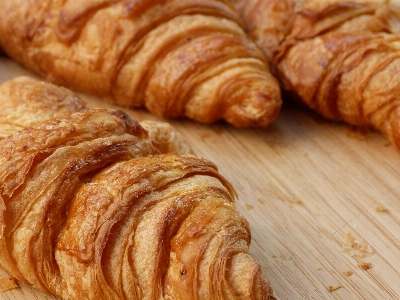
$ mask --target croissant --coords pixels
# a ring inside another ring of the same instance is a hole
[[[23,77],[6,83],[0,88],[1,102],[6,94],[19,96],[19,103],[14,105],[29,114],[36,110],[41,116],[29,124],[19,121],[13,132],[0,141],[0,267],[17,279],[45,292],[69,299],[274,299],[267,277],[262,274],[260,265],[249,255],[250,229],[248,223],[235,207],[234,201],[236,194],[232,186],[223,178],[214,164],[205,159],[196,157],[190,147],[170,125],[153,121],[142,122],[143,126],[121,111],[106,109],[86,109],[83,102],[70,91],[50,84]],[[65,111],[56,116],[56,109],[46,115],[40,113],[47,105],[38,105],[39,99],[46,101],[46,96],[62,108],[69,107],[70,113]],[[47,95],[39,98],[41,92]]]
[[[266,126],[277,118],[281,105],[281,96],[278,82],[271,74],[263,52],[245,35],[238,12],[227,1],[209,0],[153,0],[149,1],[129,0],[112,1],[108,0],[28,1],[22,0],[16,1],[0,0],[0,45],[7,54],[31,70],[53,82],[102,97],[120,105],[134,107],[145,107],[154,114],[166,117],[187,117],[200,122],[209,123],[222,119],[238,127],[253,126]]]
[[[330,0],[283,1],[234,0],[235,7],[240,11],[249,34],[263,50],[271,64],[273,72],[279,80],[285,96],[299,99],[309,107],[328,119],[347,122],[352,125],[370,127],[380,131],[400,150],[400,101],[398,90],[400,83],[400,42],[399,27],[400,14],[398,2],[370,0],[350,0],[346,1]]]

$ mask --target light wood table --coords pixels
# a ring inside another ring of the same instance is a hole
[[[400,153],[380,133],[353,129],[346,125],[325,121],[310,111],[285,103],[280,116],[276,122],[267,129],[236,129],[224,123],[204,125],[187,120],[168,120],[191,144],[198,155],[213,161],[238,192],[237,206],[249,222],[252,230],[251,254],[261,263],[263,270],[267,275],[278,299],[400,299]],[[0,294],[0,299],[38,300],[55,298],[21,284],[21,288]],[[349,252],[343,250],[348,232],[357,239],[363,239],[372,249],[372,255],[365,257],[352,256]],[[22,75],[34,75],[4,56],[0,56],[0,82]],[[157,119],[145,110],[124,110],[136,120]],[[80,94],[91,106],[104,107],[115,107],[99,99]],[[372,268],[365,270],[359,267],[359,263],[371,263]]]

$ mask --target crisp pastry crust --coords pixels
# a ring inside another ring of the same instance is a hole
[[[251,237],[248,223],[235,207],[234,201],[236,193],[230,184],[223,178],[214,164],[206,159],[196,157],[188,144],[167,124],[151,121],[140,124],[121,111],[105,109],[86,109],[40,121],[23,129],[17,130],[0,141],[0,267],[17,279],[45,292],[69,299],[274,299],[268,280],[262,273],[260,265],[248,254]],[[21,105],[44,108],[33,101],[24,101],[24,87],[7,83],[9,87],[19,86]],[[40,88],[35,90],[33,79],[27,89],[45,92],[44,86],[54,92],[58,87],[37,82]],[[20,111],[33,112],[31,107]]]
[[[75,112],[83,112],[87,111],[85,102],[77,95],[69,89],[62,87],[27,76],[21,76],[8,81],[0,85],[0,101],[1,105],[0,116],[0,140],[15,132],[50,119],[58,117],[67,116]],[[193,154],[193,151],[188,143],[184,140],[180,134],[171,127],[168,123],[146,120],[139,124],[146,130],[149,137],[154,146],[162,152],[168,153],[187,154]]]
[[[227,1],[207,0],[170,0],[132,1],[128,0],[114,1],[104,0],[32,1],[18,0],[14,1],[0,0],[0,44],[6,53],[33,71],[49,80],[105,98],[121,105],[135,107],[144,106],[155,114],[167,117],[186,117],[206,123],[222,119],[238,127],[251,126],[266,126],[277,118],[281,105],[281,97],[278,83],[270,72],[268,64],[262,52],[245,34],[237,11]]]
[[[7,81],[0,85],[0,101],[1,105],[0,114],[0,140],[13,132],[54,117],[71,114],[71,113],[84,110],[85,106],[84,102],[71,91],[65,88],[60,87],[26,76],[21,76],[11,80]]]
[[[346,122],[353,125],[371,127],[382,131],[396,147],[400,149],[400,101],[398,95],[398,87],[400,83],[400,41],[399,34],[400,7],[398,1],[358,0],[340,1],[336,0],[276,1],[244,0],[234,0],[244,19],[248,30],[268,57],[274,71],[284,91],[291,97],[298,99],[327,118]]]

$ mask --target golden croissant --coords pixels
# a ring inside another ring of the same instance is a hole
[[[399,24],[400,18],[399,1],[357,0],[340,1],[336,0],[307,0],[303,1],[277,0],[264,1],[260,0],[233,0],[236,7],[241,13],[249,33],[263,50],[272,66],[272,70],[279,80],[285,94],[291,97],[300,99],[310,107],[329,119],[343,121],[353,125],[370,127],[382,131],[396,147],[400,149],[400,99],[399,95],[400,77],[400,45]]]
[[[23,77],[11,81],[0,87],[0,101],[6,103],[6,94],[17,110],[29,114],[36,110],[37,119],[28,121],[22,117],[13,119],[19,124],[12,132],[0,141],[0,266],[15,278],[48,293],[67,299],[274,299],[267,278],[262,274],[260,265],[249,255],[250,231],[248,223],[235,207],[234,200],[236,193],[229,183],[220,175],[215,165],[208,160],[196,157],[190,148],[170,125],[152,121],[137,123],[120,110],[84,109],[84,103],[68,90]],[[46,104],[38,104],[39,100],[48,98],[59,104],[50,107],[47,115],[41,112],[47,110]]]
[[[238,12],[228,2],[215,0],[148,0],[124,0],[116,1],[104,0],[32,1],[18,0],[14,1],[0,0],[0,49],[31,70],[51,81],[107,99],[124,106],[145,107],[154,114],[167,117],[187,117],[207,124],[222,119],[238,127],[253,126],[266,126],[277,118],[281,105],[280,85],[270,72],[269,66],[262,51],[245,35]]]

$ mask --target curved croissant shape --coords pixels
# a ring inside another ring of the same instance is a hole
[[[0,44],[6,53],[33,71],[52,81],[102,97],[124,106],[139,107],[144,106],[154,114],[167,117],[188,117],[197,121],[207,123],[222,119],[238,127],[251,126],[266,126],[277,118],[281,105],[280,89],[276,80],[271,74],[263,52],[245,35],[238,12],[227,1],[209,0],[122,0],[118,1],[102,0],[32,1],[18,0],[14,1],[0,0]]]
[[[121,111],[102,109],[91,109],[41,121],[24,129],[16,131],[0,141],[0,266],[14,277],[43,291],[68,299],[274,299],[267,279],[262,273],[260,266],[248,253],[251,238],[249,225],[234,206],[235,191],[219,173],[216,166],[211,162],[193,155],[190,148],[170,126],[157,122],[145,122],[143,127]]]
[[[398,4],[392,1],[362,0],[350,0],[346,1],[330,0],[283,1],[235,0],[238,8],[243,14],[249,30],[268,57],[283,89],[289,94],[299,98],[307,105],[327,118],[334,120],[341,120],[353,125],[371,127],[382,131],[396,147],[400,149],[400,99],[398,91],[400,83],[400,43],[399,28],[400,12]]]

